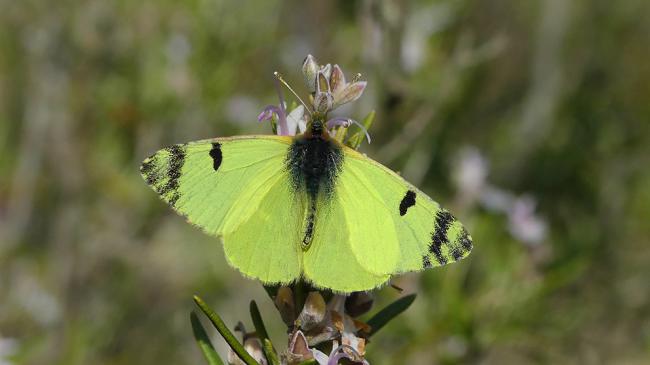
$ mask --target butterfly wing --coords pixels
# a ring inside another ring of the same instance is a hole
[[[344,146],[345,156],[342,169],[337,179],[335,196],[323,203],[316,224],[312,247],[305,253],[304,270],[307,277],[317,285],[344,292],[371,289],[385,283],[392,275],[403,272],[416,271],[457,261],[467,256],[473,247],[471,238],[460,222],[426,195],[391,170],[355,151]],[[330,281],[333,271],[339,279],[357,275],[364,279],[347,282]]]
[[[374,226],[370,229],[360,229],[354,220],[349,219],[345,206],[346,200],[336,200],[322,201],[318,204],[314,230],[314,235],[308,249],[303,253],[303,269],[305,278],[315,286],[331,289],[338,292],[348,292],[368,290],[385,283],[390,277],[389,272],[376,274],[368,270],[366,266],[368,262],[359,260],[351,251],[351,242],[357,242],[356,237],[365,233],[372,234],[372,229],[378,230],[378,226]],[[345,195],[341,191],[337,191],[336,196]],[[375,247],[374,250],[380,250],[384,247]],[[344,185],[348,184],[338,184],[337,189]],[[374,254],[370,253],[374,258]]]
[[[256,278],[266,283],[287,283],[299,277],[301,272],[300,246],[294,243],[299,242],[300,227],[304,219],[304,200],[289,190],[288,175],[285,165],[285,158],[291,141],[290,137],[266,136],[244,136],[231,138],[219,138],[175,145],[159,151],[144,161],[141,167],[143,178],[160,196],[191,223],[200,227],[208,234],[222,237],[225,253],[229,263],[248,276]]]

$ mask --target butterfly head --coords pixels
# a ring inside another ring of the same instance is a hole
[[[327,137],[327,133],[325,133],[327,126],[325,117],[326,118],[324,114],[317,112],[312,114],[307,123],[306,129],[306,133],[310,134],[312,136],[323,136]]]

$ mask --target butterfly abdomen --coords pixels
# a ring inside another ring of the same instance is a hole
[[[286,160],[286,164],[291,180],[293,190],[298,193],[306,193],[309,200],[309,209],[305,218],[304,228],[303,247],[308,247],[313,237],[316,220],[317,201],[322,197],[326,201],[331,198],[334,190],[335,181],[340,172],[343,160],[343,153],[340,147],[334,142],[318,134],[300,136],[295,138],[289,150]]]

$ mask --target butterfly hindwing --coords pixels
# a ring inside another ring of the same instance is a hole
[[[206,233],[222,237],[227,260],[246,275],[257,278],[268,283],[289,282],[299,277],[301,271],[300,248],[295,244],[303,218],[299,206],[302,201],[288,191],[288,175],[284,167],[287,151],[291,141],[289,137],[266,136],[244,136],[232,138],[220,138],[175,145],[159,151],[144,161],[141,170],[144,179],[160,196],[191,223],[201,227]]]
[[[391,276],[386,273],[377,275],[371,272],[363,265],[364,261],[360,260],[351,251],[351,242],[355,242],[354,237],[365,230],[358,225],[355,219],[348,219],[345,213],[345,206],[337,199],[322,199],[318,205],[313,238],[308,249],[304,251],[303,257],[304,273],[305,277],[317,287],[324,287],[340,292],[348,292],[368,290],[385,283]],[[383,242],[376,242],[376,249],[382,250]],[[341,192],[335,191],[335,197],[339,196]],[[378,227],[368,227],[376,230]]]
[[[437,203],[391,170],[355,151],[345,148],[345,157],[342,168],[337,180],[334,196],[320,209],[332,214],[320,214],[317,221],[315,239],[305,257],[305,272],[310,279],[317,283],[323,280],[325,274],[314,275],[316,268],[336,265],[335,255],[348,258],[354,271],[361,269],[367,273],[365,281],[332,288],[339,291],[362,290],[359,286],[364,286],[364,290],[381,285],[392,275],[404,272],[416,271],[457,261],[467,256],[472,248],[471,238],[460,223]],[[330,247],[332,240],[327,239],[328,231],[333,229],[344,230],[338,235],[337,248]],[[327,254],[315,254],[320,251],[327,251]],[[310,255],[320,258],[310,260]]]

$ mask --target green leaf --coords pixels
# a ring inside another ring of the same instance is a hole
[[[250,312],[253,324],[255,328],[257,335],[262,342],[263,346],[263,350],[267,359],[271,364],[275,365],[279,365],[279,359],[277,358],[277,354],[270,340],[256,302],[253,299],[250,303]],[[275,363],[272,359],[276,359]]]
[[[407,296],[400,298],[384,308],[367,321],[367,323],[371,328],[371,332],[369,335],[371,336],[378,332],[380,329],[390,321],[403,312],[412,304],[416,297],[415,293]]]
[[[357,127],[359,130],[348,139],[347,145],[355,150],[359,147],[362,142],[366,137],[364,131]],[[376,114],[374,110],[366,116],[361,124],[362,124],[368,131],[374,120]]]
[[[264,324],[256,302],[253,300],[251,300],[250,305],[250,312],[253,324],[255,328],[257,334],[260,339],[269,339],[269,337]]]
[[[193,300],[210,320],[221,335],[231,348],[246,365],[260,365],[245,349],[227,327],[221,318],[199,297],[195,295]]]
[[[194,336],[201,350],[209,365],[222,365],[224,364],[217,353],[212,345],[208,336],[194,311],[192,311],[190,315],[191,324]]]
[[[263,347],[265,355],[268,361],[271,365],[279,365],[281,364],[276,352],[270,340],[268,338],[263,340]]]

